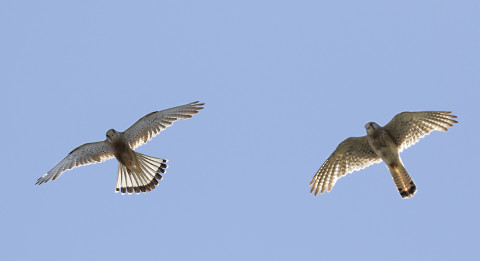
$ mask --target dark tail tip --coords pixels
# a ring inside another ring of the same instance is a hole
[[[405,190],[399,189],[399,192],[403,199],[404,198],[408,198],[412,197],[415,193],[416,191],[416,187],[414,183],[412,181],[409,188]]]

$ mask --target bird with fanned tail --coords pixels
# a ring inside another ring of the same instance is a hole
[[[188,104],[150,113],[140,119],[129,128],[123,132],[119,132],[113,129],[107,131],[105,141],[87,143],[78,147],[72,151],[59,163],[44,175],[37,180],[36,184],[39,185],[58,178],[64,171],[81,166],[101,162],[115,157],[119,162],[117,179],[115,191],[123,193],[136,193],[152,191],[158,183],[167,167],[167,160],[165,159],[148,156],[134,151],[134,149],[142,145],[178,120],[191,118],[195,114],[202,109],[204,104],[197,101]]]

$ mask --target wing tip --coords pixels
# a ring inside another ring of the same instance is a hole
[[[49,174],[48,173],[46,174],[45,174],[39,178],[37,180],[35,184],[36,185],[40,185],[49,181],[49,179],[45,177]]]
[[[202,106],[206,104],[202,102],[201,104],[200,101],[194,101],[196,102],[189,103],[189,105],[200,106]]]
[[[445,116],[449,117],[450,119],[457,118],[458,118],[457,116],[452,114],[452,111],[440,111],[442,112],[438,112],[444,115]]]

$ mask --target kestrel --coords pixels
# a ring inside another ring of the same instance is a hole
[[[117,182],[115,191],[123,194],[127,192],[130,194],[133,192],[137,193],[151,191],[158,184],[158,180],[163,179],[161,173],[165,173],[166,165],[167,160],[148,156],[134,151],[134,149],[142,145],[178,120],[190,118],[201,110],[204,103],[192,102],[188,104],[150,113],[140,119],[129,128],[123,132],[119,132],[113,129],[107,131],[105,141],[87,143],[78,147],[72,151],[59,163],[48,172],[37,180],[36,184],[39,185],[49,181],[57,179],[64,171],[81,166],[101,162],[114,157],[119,161]]]
[[[423,112],[403,112],[398,114],[387,124],[383,128],[374,122],[370,122],[365,125],[367,135],[360,137],[351,137],[340,143],[336,149],[320,168],[314,176],[310,183],[312,187],[310,192],[315,191],[315,196],[319,192],[323,193],[331,190],[338,179],[354,171],[362,169],[383,160],[387,166],[391,174],[400,194],[404,198],[410,198],[416,193],[416,186],[407,172],[400,158],[399,153],[417,142],[422,138],[435,130],[446,131],[448,127],[452,127],[454,123],[459,123],[452,118],[458,118],[449,112],[437,111],[425,111]]]

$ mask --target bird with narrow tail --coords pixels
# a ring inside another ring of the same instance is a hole
[[[459,123],[453,118],[458,118],[450,112],[442,111],[424,111],[422,112],[403,112],[398,114],[387,124],[383,128],[374,122],[370,122],[365,125],[367,135],[360,137],[351,137],[340,143],[336,149],[319,169],[310,182],[311,188],[310,192],[316,195],[332,189],[338,179],[350,173],[364,168],[378,162],[384,161],[390,172],[402,198],[409,198],[413,196],[417,190],[416,186],[404,166],[400,157],[399,153],[419,141],[421,138],[435,130],[446,131],[448,127],[452,127],[454,123]]]

